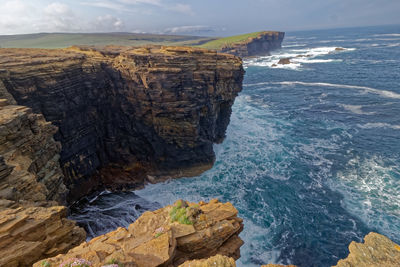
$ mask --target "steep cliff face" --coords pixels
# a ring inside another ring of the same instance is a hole
[[[22,106],[8,105],[8,101],[4,99],[0,99],[0,208],[31,204],[48,206],[52,200],[54,204],[61,203],[65,203],[65,199],[67,190],[63,183],[63,175],[59,163],[60,144],[54,141],[53,136],[58,129],[43,119],[41,114],[34,114],[30,108]]]
[[[220,49],[219,52],[226,53],[241,57],[262,56],[269,55],[271,51],[281,48],[281,45],[285,35],[285,32],[264,31],[266,32],[262,32],[255,37],[252,37],[244,41],[227,45]]]
[[[211,167],[214,160],[213,143],[222,141],[229,121],[233,101],[242,88],[243,70],[240,58],[201,49],[173,47],[154,47],[138,48],[108,47],[103,49],[81,48],[74,47],[66,50],[0,49],[0,96],[32,108],[34,112],[43,114],[46,119],[59,128],[54,138],[62,143],[60,162],[65,178],[65,183],[70,190],[70,200],[74,200],[101,186],[118,189],[143,185],[146,179],[153,183],[168,177],[188,176],[197,174]]]
[[[103,266],[113,261],[125,266],[151,267],[162,266],[177,266],[189,260],[196,259],[205,259],[218,254],[238,259],[240,255],[240,248],[243,242],[238,235],[243,230],[242,219],[237,217],[237,210],[229,203],[221,203],[217,200],[213,200],[208,203],[190,203],[180,200],[172,206],[168,206],[153,212],[146,212],[136,221],[127,228],[120,228],[105,235],[99,236],[72,249],[65,254],[39,261],[32,266],[39,267],[46,263],[52,266],[57,266],[72,259],[80,259],[90,262],[93,267]],[[219,256],[209,261],[234,264],[233,259],[223,259]]]

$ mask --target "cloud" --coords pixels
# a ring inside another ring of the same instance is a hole
[[[193,26],[183,26],[173,27],[165,29],[162,33],[169,34],[202,34],[216,31],[216,29],[212,27],[203,25],[195,25]]]
[[[121,19],[108,14],[109,15],[99,16],[97,17],[94,23],[94,27],[93,28],[97,31],[118,31],[123,29],[124,27],[124,23]]]
[[[83,18],[79,16],[67,5],[63,3],[55,2],[49,4],[41,8],[36,6],[34,6],[27,1],[15,0],[11,0],[4,3],[0,12],[0,34],[19,34],[37,32],[80,32],[119,31],[124,29],[124,23],[120,18],[107,14],[90,19],[91,18]]]
[[[193,15],[194,13],[190,5],[186,4],[179,3],[173,4],[167,4],[159,0],[113,0],[115,1],[107,0],[96,0],[94,1],[90,1],[82,2],[83,5],[91,6],[109,9],[121,12],[131,11],[135,10],[134,6],[147,6],[159,8],[176,12],[189,15]]]
[[[186,4],[176,4],[174,5],[167,8],[167,9],[180,13],[184,14],[193,15],[194,15],[194,13],[190,5]]]

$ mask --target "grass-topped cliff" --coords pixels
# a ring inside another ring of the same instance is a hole
[[[218,50],[223,48],[224,47],[239,43],[242,43],[247,41],[251,38],[255,38],[255,37],[264,32],[252,32],[254,33],[250,33],[238,35],[215,39],[200,45],[198,46],[202,48]]]

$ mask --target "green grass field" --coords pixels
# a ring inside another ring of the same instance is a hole
[[[261,33],[262,32],[253,32],[255,33],[251,33],[233,36],[222,38],[221,38],[207,42],[198,46],[200,47],[208,49],[212,49],[217,50],[235,43],[238,43],[246,41],[250,38],[251,38],[255,37]]]
[[[186,36],[165,35],[147,34],[117,33],[90,33],[86,34],[74,33],[42,33],[38,34],[14,35],[6,35],[0,36],[0,47],[5,48],[63,48],[75,45],[112,45],[135,46],[150,44],[168,45],[195,46],[215,39],[206,37]]]
[[[155,45],[165,45],[188,46],[199,47],[209,49],[219,49],[226,45],[246,41],[248,38],[257,36],[260,32],[246,34],[222,38],[216,38],[192,36],[167,35],[147,34],[121,33],[47,33],[16,35],[0,35],[0,47],[3,48],[50,48],[49,49],[69,47],[73,45],[97,45],[101,46],[108,45],[137,46],[154,44]]]

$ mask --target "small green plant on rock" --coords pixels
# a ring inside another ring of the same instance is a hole
[[[191,225],[194,223],[188,218],[188,214],[190,210],[190,206],[189,208],[186,203],[182,200],[178,200],[174,205],[170,213],[171,221],[172,222],[178,222],[182,224]]]
[[[107,261],[106,265],[101,266],[103,267],[123,267],[125,266],[121,263],[120,262],[119,260],[113,258],[111,259],[108,261]]]
[[[51,267],[51,264],[47,261],[43,261],[42,263],[41,261],[41,266],[44,267]]]

